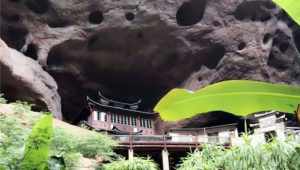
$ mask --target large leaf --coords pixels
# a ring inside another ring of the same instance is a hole
[[[299,26],[300,24],[300,1],[298,0],[273,0],[273,1],[287,12],[294,20]]]
[[[279,84],[273,84],[261,82],[245,80],[234,80],[230,81],[225,81],[208,86],[195,92],[188,91],[183,89],[172,89],[167,95],[163,97],[155,107],[154,110],[159,113],[164,120],[175,121],[195,116],[196,114],[214,111],[224,111],[240,116],[246,116],[252,113],[263,111],[275,110],[283,112],[292,113],[296,110],[297,106],[300,102],[300,88],[297,87]]]

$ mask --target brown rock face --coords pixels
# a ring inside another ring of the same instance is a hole
[[[60,97],[57,91],[57,87],[56,83],[52,77],[46,72],[45,72],[37,62],[25,56],[21,53],[15,50],[10,48],[0,39],[0,60],[1,82],[1,92],[4,91],[9,100],[20,100],[29,101],[36,104],[36,109],[43,110],[46,108],[53,113],[55,117],[60,119],[62,118],[60,101]]]
[[[8,45],[23,52],[28,56],[37,60],[51,74],[58,84],[58,90],[62,100],[62,107],[65,118],[71,121],[77,119],[80,111],[84,108],[86,95],[95,95],[99,89],[106,95],[115,98],[130,101],[139,97],[144,100],[143,109],[151,109],[162,96],[170,89],[176,87],[183,87],[194,90],[215,82],[231,79],[249,79],[283,83],[299,84],[299,72],[300,30],[285,13],[269,0],[254,0],[250,1],[240,0],[159,0],[154,1],[144,0],[125,0],[121,1],[111,0],[98,1],[64,0],[2,0],[1,11],[1,36]]]

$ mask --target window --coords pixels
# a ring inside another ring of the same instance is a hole
[[[93,119],[94,121],[98,120],[98,112],[97,111],[93,111],[92,114],[93,115]]]
[[[116,123],[116,114],[113,114],[112,112],[111,117],[111,121],[112,123]]]
[[[208,142],[214,144],[214,143],[218,143],[219,142],[218,133],[219,132],[210,132],[212,133],[207,133],[208,138]]]
[[[143,123],[144,119],[142,118],[140,118],[140,126],[143,127],[144,127],[144,121]]]
[[[120,123],[121,119],[120,121],[120,115],[117,114],[116,117],[117,115],[117,123]]]
[[[131,119],[133,127],[134,126],[138,125],[136,123],[136,117],[132,116]]]
[[[132,125],[130,122],[130,116],[127,116],[127,119],[128,125]]]
[[[107,121],[107,116],[105,112],[98,112],[97,119],[101,121]]]
[[[125,124],[124,121],[124,115],[120,115],[121,119],[121,124]]]
[[[126,124],[128,124],[127,120],[127,116],[125,114],[124,116],[124,124],[128,125]]]
[[[153,128],[151,126],[151,120],[149,119],[146,120],[147,124],[146,123],[147,126],[145,127],[149,128]]]
[[[273,140],[277,135],[275,131],[268,131],[270,132],[266,132],[264,135],[266,143],[267,141],[268,143],[273,141]]]

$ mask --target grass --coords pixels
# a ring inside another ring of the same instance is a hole
[[[246,80],[234,80],[230,81],[226,81],[214,84],[194,92],[190,92],[183,89],[172,89],[167,95],[163,97],[155,107],[154,110],[159,113],[164,120],[171,121],[176,121],[187,118],[190,118],[200,113],[205,113],[215,111],[224,111],[239,116],[245,116],[257,112],[273,110],[289,113],[293,113],[295,111],[300,100],[300,88],[297,87],[279,84],[275,84]]]

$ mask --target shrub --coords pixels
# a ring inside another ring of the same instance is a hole
[[[190,170],[194,169],[205,170],[215,170],[219,167],[221,162],[220,158],[224,153],[224,148],[220,146],[214,145],[204,145],[202,150],[201,151],[197,150],[194,151],[194,153],[190,154],[185,158],[183,158],[182,163],[178,169],[179,170]]]
[[[21,169],[24,170],[45,170],[48,166],[48,158],[49,148],[51,140],[53,133],[52,121],[52,116],[48,115],[46,115],[40,119],[33,128],[31,133],[29,137],[26,142],[26,145],[24,158],[21,164]]]
[[[30,133],[30,129],[28,128],[22,127],[20,123],[17,119],[13,118],[10,118],[3,115],[0,115],[0,170],[3,169],[17,169],[17,167],[20,161],[23,157],[24,147],[24,143],[26,136]]]
[[[107,159],[111,159],[110,158],[115,156],[115,155],[112,148],[117,144],[116,142],[106,135],[100,134],[91,134],[86,137],[81,139],[79,139],[78,144],[76,148],[77,152],[81,153],[84,157],[90,158],[94,158],[96,156],[101,156]]]
[[[269,143],[257,145],[251,145],[247,137],[244,140],[243,145],[238,146],[227,149],[217,146],[210,145],[206,145],[201,151],[196,150],[195,152],[191,154],[187,157],[182,159],[182,162],[179,166],[178,170],[237,170],[241,169],[254,170],[296,170],[300,169],[300,161],[299,157],[300,155],[299,144],[293,140],[289,139],[285,141],[275,139]]]
[[[6,104],[7,102],[7,101],[3,96],[5,95],[1,93],[0,94],[0,104]],[[0,170],[1,170],[1,169],[0,168]]]
[[[120,160],[112,162],[112,163],[107,164],[103,165],[102,169],[105,170],[158,170],[158,168],[157,164],[152,161],[152,160],[148,158],[144,159],[145,158],[138,158],[136,157],[131,160],[120,159]]]
[[[14,111],[18,113],[22,113],[31,112],[32,105],[33,107],[34,105],[35,104],[31,104],[27,102],[23,102],[18,100],[14,103],[12,103],[14,107]]]
[[[69,133],[62,129],[55,128],[54,131],[54,135],[53,140],[51,146],[51,155],[57,156],[63,158],[67,169],[73,169],[76,165],[78,159],[82,156],[90,158],[94,158],[97,156],[101,156],[107,160],[111,161],[118,156],[114,153],[112,148],[117,144],[108,136],[96,133],[88,134],[80,138],[73,136]]]

